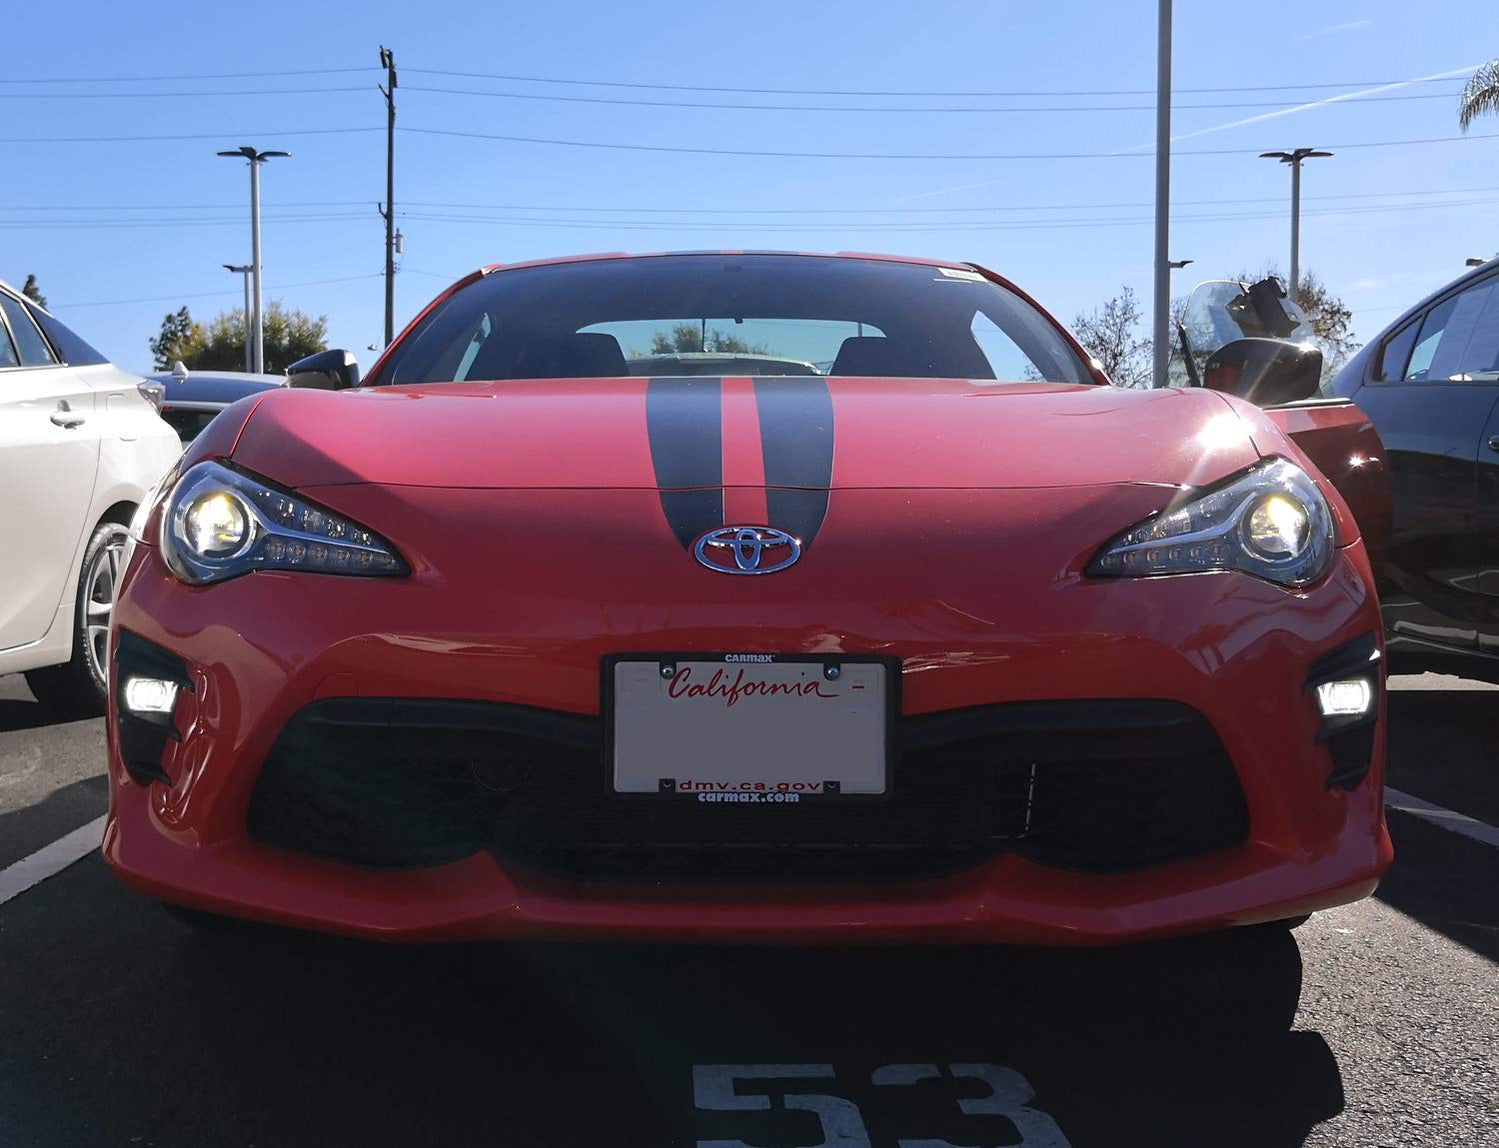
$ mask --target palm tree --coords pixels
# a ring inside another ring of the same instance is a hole
[[[1474,119],[1481,114],[1499,112],[1499,60],[1494,60],[1478,69],[1470,79],[1460,98],[1459,125],[1465,133]]]

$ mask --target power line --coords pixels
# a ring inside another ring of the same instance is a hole
[[[809,232],[852,231],[881,233],[1000,230],[1137,223],[1142,221],[1131,217],[1082,217],[997,221],[993,219],[940,219],[928,221],[791,221],[726,219],[706,220],[653,218],[584,218],[442,214],[431,211],[399,211],[396,217],[421,221],[484,223],[559,228],[684,231],[754,230],[772,232]],[[167,218],[0,220],[0,230],[95,230],[241,226],[240,217],[193,219]],[[1364,205],[1308,211],[1309,216],[1339,216],[1476,207],[1499,203],[1492,197],[1420,203]],[[1267,212],[1236,212],[1202,215],[1176,215],[1180,222],[1236,221],[1284,218],[1284,209]],[[364,222],[368,216],[362,211],[275,217],[277,223]],[[1184,201],[1176,206],[1209,206],[1281,204],[1280,196],[1272,199]],[[1148,208],[1149,202],[1028,208],[1024,210],[1107,209]],[[489,210],[549,210],[545,208],[506,208],[499,205],[413,204],[417,208]]]
[[[441,69],[407,68],[408,73],[416,74],[577,86],[735,94],[894,97],[1011,97],[1044,96],[1147,96],[1155,94],[1155,89],[1091,89],[1071,90],[1047,89],[992,91],[924,90],[884,90],[759,88],[671,84],[461,71]],[[1451,82],[1453,76],[1411,80],[1400,78],[1392,80],[1220,87],[1176,88],[1178,93],[1203,94],[1266,91],[1318,90],[1372,87],[1401,83]]]
[[[0,230],[58,230],[75,229],[90,230],[107,229],[213,227],[235,227],[243,225],[243,217],[214,219],[155,218],[151,219],[65,219],[29,220],[7,219],[0,220]],[[368,219],[366,213],[340,213],[334,214],[294,216],[272,216],[268,219],[277,223],[343,222]]]
[[[304,77],[308,75],[307,68],[285,71],[226,72],[191,74],[170,74],[119,76],[10,78],[0,79],[0,84],[12,85],[80,83],[87,84],[168,81],[179,80],[209,80],[284,77],[291,76]],[[318,66],[315,71],[317,75],[342,74],[375,71],[372,67],[357,67],[329,68]]]
[[[95,307],[161,302],[174,302],[189,299],[214,297],[241,294],[238,289],[159,296],[60,304],[56,304],[52,309]],[[281,291],[304,287],[326,285],[378,278],[379,273],[364,275],[348,276],[267,287],[267,291]]]
[[[1152,154],[1151,150],[1059,153],[897,153],[803,152],[771,150],[725,149],[516,136],[433,128],[405,127],[396,131],[434,136],[565,147],[658,153],[780,158],[890,160],[945,160],[1039,161],[1087,159],[1145,158]],[[314,129],[289,129],[277,131],[226,130],[209,133],[60,137],[0,137],[0,144],[121,143],[214,140],[253,135],[266,136],[305,136],[367,133],[385,130],[379,126]],[[1327,144],[1326,147],[1345,150],[1474,141],[1499,138],[1492,134]],[[1177,149],[1173,156],[1234,155],[1257,154],[1265,148],[1224,148],[1216,149]]]
[[[397,129],[403,132],[435,136],[564,147],[674,154],[713,155],[765,158],[947,161],[962,160],[1015,161],[1041,161],[1095,159],[1150,158],[1154,149],[1134,151],[1051,153],[898,153],[808,152],[771,150],[729,149],[529,137],[418,127]],[[1344,150],[1470,141],[1499,138],[1499,134],[1330,144],[1325,147]],[[1259,154],[1266,148],[1174,149],[1172,157]]]
[[[726,221],[683,221],[596,219],[550,219],[533,217],[450,215],[406,211],[402,217],[419,221],[549,228],[560,229],[717,232],[725,230],[788,233],[864,232],[881,234],[1045,230],[1062,230],[1151,223],[1154,217],[1084,217],[1010,221],[974,220],[942,220],[930,222],[871,223],[790,223]],[[1322,218],[1486,206],[1499,202],[1493,199],[1406,205],[1365,206],[1305,212]],[[1173,216],[1174,223],[1212,223],[1283,219],[1286,213],[1282,210],[1269,212],[1238,212]]]
[[[957,214],[967,212],[1006,212],[1125,209],[1153,207],[1151,201],[1128,201],[1083,203],[1009,204],[975,204],[945,207],[788,208],[740,207],[679,207],[600,205],[506,204],[439,201],[407,201],[410,207],[479,210],[684,215],[806,215]],[[237,210],[240,204],[223,202],[198,204],[54,204],[0,205],[0,213],[23,211],[67,212],[72,211],[144,211]],[[1485,194],[1499,192],[1499,185],[1443,189],[1419,189],[1356,193],[1327,193],[1302,197],[1306,200],[1324,201],[1386,199]],[[1284,195],[1265,197],[1173,200],[1174,206],[1213,206],[1285,203]],[[266,208],[267,212],[317,208],[366,206],[366,200],[346,201],[293,201]]]
[[[651,90],[742,94],[895,97],[1015,97],[1044,96],[1153,96],[1154,88],[1126,89],[1043,89],[991,91],[930,90],[886,90],[759,88],[672,84],[478,72],[443,69],[408,68],[410,73],[417,74],[530,83]],[[0,85],[102,84],[291,77],[307,77],[308,68],[289,70],[99,76],[0,78]],[[1409,79],[1402,77],[1382,80],[1176,88],[1180,94],[1207,94],[1373,87],[1401,83],[1447,83],[1452,77]],[[374,66],[320,67],[315,70],[318,75],[375,73]]]
[[[215,203],[211,204],[104,204],[82,205],[0,205],[0,211],[32,210],[45,211],[144,210],[220,210],[236,208],[240,205],[230,203]],[[279,208],[338,207],[366,205],[366,200],[351,201],[302,201],[280,204],[265,209],[269,211]]]
[[[612,96],[574,96],[527,92],[504,92],[408,85],[407,90],[435,94],[521,100],[656,108],[785,112],[994,114],[1142,112],[1155,110],[1154,103],[1132,104],[1035,106],[1026,107],[833,105],[777,104],[632,99]],[[367,93],[367,85],[331,87],[229,89],[103,92],[0,92],[0,100],[99,100],[188,98]],[[1289,98],[1276,101],[1224,102],[1174,104],[1177,111],[1220,109],[1279,109],[1297,106]],[[1454,98],[1456,92],[1416,93],[1386,96],[1351,96],[1336,103],[1373,103]]]
[[[580,212],[609,212],[649,214],[708,215],[848,215],[891,214],[947,214],[967,212],[1011,212],[1057,210],[1098,210],[1154,207],[1151,201],[1068,204],[996,204],[947,207],[817,208],[781,208],[623,207],[614,205],[572,206],[521,204],[458,203],[441,201],[407,201],[411,207],[527,211]],[[1474,188],[1436,189],[1366,193],[1323,194],[1303,196],[1307,200],[1329,200],[1466,195],[1499,192],[1499,186]],[[1256,204],[1284,204],[1285,196],[1268,197],[1173,200],[1174,206],[1210,206]]]
[[[0,92],[0,99],[11,100],[39,99],[44,100],[79,99],[105,99],[112,100],[142,98],[285,95],[296,94],[300,95],[356,92],[367,93],[369,89],[364,86],[345,86],[339,87],[205,90],[187,91],[141,92],[34,93]]]
[[[207,133],[118,136],[38,137],[0,137],[0,143],[10,144],[105,143],[160,142],[169,141],[222,140],[233,137],[238,138],[253,136],[295,136],[364,133],[385,130],[379,127],[347,127],[320,129],[291,129],[275,131],[259,131],[232,130]]]
[[[879,113],[969,113],[986,114],[1138,112],[1155,111],[1155,104],[1093,105],[1013,107],[933,106],[803,105],[645,100],[606,96],[573,96],[537,93],[478,91],[407,84],[405,90],[425,93],[555,102],[659,108],[785,112]],[[1213,109],[1282,109],[1298,105],[1281,100],[1270,102],[1232,102],[1176,104],[1174,110]],[[1455,98],[1457,92],[1447,93],[1422,93],[1391,96],[1362,96],[1336,101],[1340,104]]]

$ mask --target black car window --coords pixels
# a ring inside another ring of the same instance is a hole
[[[38,366],[55,365],[57,360],[26,308],[10,296],[0,293],[0,308],[4,311],[19,354],[20,364],[24,366]]]
[[[1499,356],[1499,311],[1492,307],[1496,281],[1489,279],[1443,301],[1426,316],[1404,374],[1406,381],[1454,382],[1473,381],[1493,372],[1495,358]]]
[[[1455,360],[1455,368],[1451,377],[1467,382],[1499,382],[1499,280],[1490,279],[1487,284],[1465,293],[1464,299],[1483,297],[1482,307],[1473,307],[1466,340]],[[1462,306],[1449,325],[1449,340],[1459,320]]]
[[[372,384],[627,376],[654,370],[650,362],[631,367],[631,358],[660,361],[662,374],[818,374],[913,378],[959,378],[992,383],[1014,381],[1095,382],[1081,357],[1056,326],[1026,300],[973,270],[860,258],[756,254],[747,255],[689,255],[577,261],[496,272],[462,289],[439,305],[394,350]]]
[[[70,329],[46,312],[29,304],[27,308],[65,364],[76,366],[100,365],[108,363],[108,359]]]
[[[0,321],[0,368],[11,368],[19,366],[19,360],[14,345],[4,321]]]
[[[1377,382],[1401,381],[1405,375],[1406,366],[1409,361],[1421,323],[1419,319],[1409,323],[1395,334],[1385,341],[1381,349],[1374,377]]]

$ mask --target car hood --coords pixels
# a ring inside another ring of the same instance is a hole
[[[245,396],[287,386],[285,377],[247,374],[227,377],[193,374],[183,381],[167,373],[150,376],[152,380],[165,385],[165,402],[207,402],[229,404]]]
[[[394,486],[530,489],[594,488],[680,490],[737,487],[813,489],[1058,487],[1124,483],[1205,484],[1250,465],[1259,458],[1247,426],[1221,396],[1200,390],[1133,391],[1100,386],[839,377],[734,379],[680,377],[525,381],[361,389],[349,391],[277,390],[257,404],[232,451],[234,462],[292,488],[368,482]]]

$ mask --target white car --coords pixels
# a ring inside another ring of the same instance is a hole
[[[59,714],[71,716],[102,711],[107,667],[108,629],[130,521],[136,507],[181,453],[179,437],[162,419],[139,377],[119,369],[40,307],[0,281],[0,492],[0,674],[24,671],[36,699]]]

